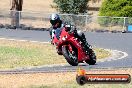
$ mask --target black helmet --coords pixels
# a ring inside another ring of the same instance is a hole
[[[52,14],[50,18],[50,22],[52,25],[56,25],[56,23],[60,21],[60,18],[58,14]]]

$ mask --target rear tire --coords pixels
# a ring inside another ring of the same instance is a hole
[[[88,64],[91,65],[95,65],[96,61],[96,56],[93,50],[91,49],[89,49],[89,57],[90,59],[84,61]]]
[[[74,55],[69,52],[71,51],[69,51],[67,46],[62,46],[62,51],[63,55],[69,64],[73,66],[77,66],[78,65],[78,61],[77,54],[74,50],[73,53],[74,51]]]

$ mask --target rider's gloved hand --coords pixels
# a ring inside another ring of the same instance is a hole
[[[65,25],[65,27],[64,25],[65,29],[67,32],[71,30],[71,25]]]

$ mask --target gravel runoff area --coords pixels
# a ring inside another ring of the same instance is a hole
[[[121,88],[131,88],[132,86],[132,84],[131,83],[127,84],[86,84],[83,86],[79,86],[76,82],[76,76],[77,72],[65,72],[61,73],[40,73],[24,74],[12,74],[0,75],[0,88],[116,88],[114,87]],[[118,69],[98,69],[86,70],[87,74],[128,74],[132,75],[132,69],[130,68],[122,68]]]

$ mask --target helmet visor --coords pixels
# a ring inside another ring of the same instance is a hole
[[[50,22],[52,25],[56,25],[57,21],[58,20],[50,20]]]

